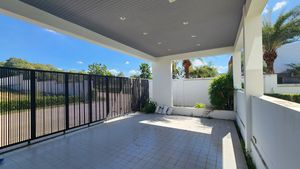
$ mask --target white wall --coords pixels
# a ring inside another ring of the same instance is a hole
[[[264,93],[273,93],[290,94],[300,94],[300,84],[277,84],[277,76],[276,74],[273,74],[269,75],[264,75]]]
[[[274,67],[275,73],[280,73],[286,70],[287,68],[287,64],[294,63],[300,63],[300,43],[298,42],[294,43],[287,44],[279,48],[277,51],[278,56],[274,63]]]
[[[153,93],[152,94],[153,98],[152,99],[160,105],[173,106],[173,102],[172,83],[172,74],[171,61],[167,60],[165,61],[161,61],[153,62],[152,65],[153,78],[152,83],[153,83],[152,90]]]
[[[207,105],[210,105],[210,103],[208,91],[211,81],[212,83],[212,78],[204,78],[202,79],[175,79],[171,82],[173,82],[173,104],[176,106],[188,106],[192,107],[197,103],[203,103]]]
[[[260,154],[269,169],[294,169],[299,168],[300,152],[299,139],[300,141],[300,104],[290,102],[266,96],[259,97],[251,97],[252,107],[252,129],[253,135],[256,140],[256,144],[252,142],[253,157],[258,169],[266,168],[260,159],[259,154]]]
[[[173,101],[174,106],[184,106],[193,107],[197,103],[203,103],[207,105],[210,105],[210,103],[208,91],[209,86],[212,81],[213,78],[203,78],[199,79],[173,79],[172,81]],[[149,94],[151,99],[153,99],[153,91],[152,93],[153,87],[152,80],[150,80],[149,83]]]
[[[241,134],[245,141],[245,132],[246,116],[246,110],[245,99],[245,95],[244,91],[240,90],[235,90],[236,102],[236,120],[240,130]]]

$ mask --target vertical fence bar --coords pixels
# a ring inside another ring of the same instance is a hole
[[[65,75],[65,114],[66,112],[65,117],[65,129],[68,130],[69,128],[69,77],[67,73]]]
[[[36,78],[35,74],[36,75],[34,70],[31,70],[30,73],[31,76],[29,77],[31,78],[30,81],[31,98],[31,102],[30,100],[31,106],[31,139],[35,139],[36,137]]]
[[[89,103],[88,104],[89,108],[88,106],[89,116],[89,123],[93,122],[92,121],[92,80],[91,75],[88,75],[88,99]]]
[[[110,105],[109,90],[109,78],[107,77],[105,78],[106,82],[106,118],[109,114],[110,110]]]
[[[142,106],[141,103],[141,80],[139,77],[138,82],[138,97],[139,111],[140,111]]]

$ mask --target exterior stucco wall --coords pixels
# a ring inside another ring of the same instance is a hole
[[[173,79],[172,82],[173,102],[173,106],[181,106],[194,107],[196,103],[203,103],[209,106],[210,104],[209,96],[208,92],[209,86],[212,81],[213,78],[205,78],[201,79]],[[153,99],[153,82],[151,79],[149,82],[149,90],[150,98]]]
[[[253,157],[258,169],[266,168],[263,163],[259,156],[261,156],[265,162],[268,168],[272,169],[295,168],[299,168],[299,160],[300,148],[299,144],[300,136],[300,104],[290,102],[266,96],[259,97],[251,97],[252,113],[252,123],[253,121],[252,129],[253,133],[252,144],[251,143],[253,154],[252,152]]]
[[[300,84],[277,84],[277,76],[276,74],[273,74],[269,75],[264,75],[264,93],[272,93],[289,94],[300,94]]]

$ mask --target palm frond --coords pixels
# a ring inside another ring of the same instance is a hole
[[[300,6],[296,6],[296,7],[289,11],[290,12],[283,13],[281,14],[273,25],[272,24],[271,22],[264,22],[263,27],[263,40],[264,50],[266,51],[275,50],[281,46],[287,43],[290,43],[298,40],[300,36]]]

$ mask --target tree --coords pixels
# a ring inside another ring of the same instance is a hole
[[[125,76],[123,72],[120,72],[116,75],[119,77],[125,77]]]
[[[7,59],[4,65],[5,67],[20,68],[30,69],[34,69],[34,66],[30,63],[22,59],[11,57],[13,58],[9,58],[8,61]]]
[[[190,72],[190,68],[192,65],[191,61],[188,59],[184,59],[186,60],[183,60],[182,64],[183,68],[184,66],[185,78],[189,78]]]
[[[112,75],[110,71],[108,70],[106,65],[103,64],[103,65],[100,63],[94,63],[90,65],[88,65],[88,73],[91,74],[95,74],[105,76],[110,76]]]
[[[264,50],[263,58],[266,63],[267,67],[267,73],[271,73],[270,74],[274,73],[273,65],[275,60],[277,57],[277,52],[276,50],[281,46],[288,43],[294,42],[298,40],[300,36],[300,6],[298,6],[285,13],[282,13],[278,18],[274,24],[272,24],[271,20],[267,21],[264,21],[263,26],[262,32],[263,36],[263,52]]]
[[[48,64],[39,64],[31,63],[25,60],[13,57],[11,58],[10,58],[4,62],[2,62],[4,67],[20,68],[29,69],[46,70],[53,71],[57,71],[60,70],[52,65]]]
[[[143,63],[139,66],[140,70],[141,74],[140,73],[140,78],[147,79],[151,79],[152,78],[152,74],[150,68],[150,67],[147,63]]]
[[[136,74],[132,75],[131,74],[130,78],[140,78],[140,75]]]
[[[184,73],[183,74],[183,69],[180,67],[178,67],[178,63],[180,62],[177,61],[172,61],[172,78],[174,79],[178,79],[182,77]]]
[[[210,65],[202,65],[204,66],[197,67],[191,70],[190,75],[193,78],[199,78],[214,77],[218,75],[218,72],[216,68]]]

